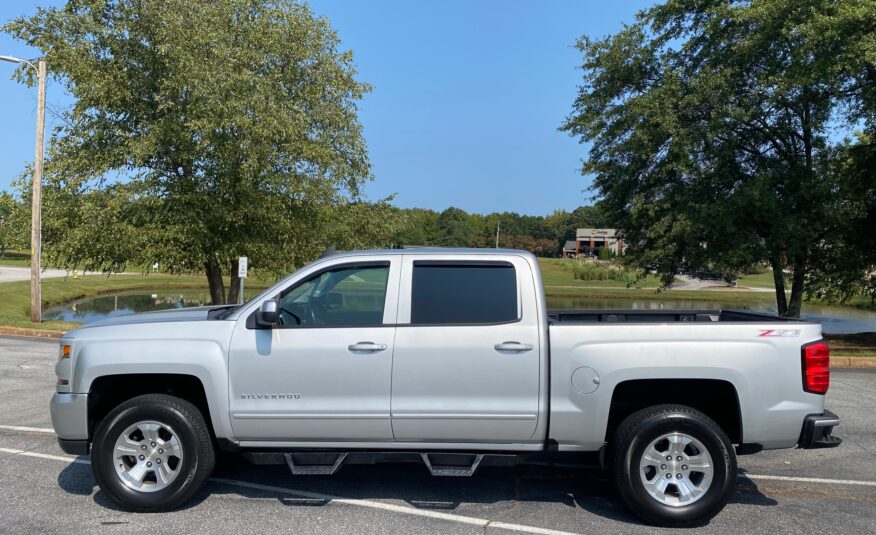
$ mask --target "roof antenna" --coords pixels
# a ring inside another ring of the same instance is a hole
[[[321,257],[322,258],[326,257],[331,256],[337,253],[337,249],[336,246],[332,245],[327,247],[326,248]]]

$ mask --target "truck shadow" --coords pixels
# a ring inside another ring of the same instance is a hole
[[[515,503],[559,504],[626,524],[641,524],[640,520],[627,510],[615,489],[608,472],[596,469],[574,469],[524,465],[509,468],[495,467],[481,467],[475,476],[468,478],[443,478],[431,476],[424,466],[412,463],[392,463],[345,466],[334,476],[292,476],[284,466],[256,466],[236,457],[225,457],[217,467],[213,479],[195,498],[184,505],[183,509],[195,508],[212,494],[228,494],[253,499],[274,499],[287,507],[320,507],[330,504],[333,498],[400,501],[418,509],[489,518],[515,507]],[[84,464],[69,464],[58,476],[58,485],[69,494],[92,495],[95,503],[112,510],[123,511],[118,505],[97,488],[90,467]],[[777,501],[761,493],[755,483],[742,474],[737,483],[737,490],[730,503],[759,506],[775,506]]]

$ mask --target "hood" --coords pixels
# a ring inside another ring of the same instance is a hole
[[[135,324],[198,321],[210,319],[210,311],[215,310],[222,310],[230,308],[228,305],[219,305],[217,306],[211,306],[184,308],[163,310],[139,313],[119,316],[109,318],[84,325],[78,329],[84,329],[96,327]]]

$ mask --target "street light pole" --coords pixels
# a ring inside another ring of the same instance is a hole
[[[32,189],[31,262],[31,322],[41,323],[41,261],[41,191],[44,155],[45,92],[46,78],[46,60],[40,60],[37,67],[27,60],[11,56],[0,56],[0,61],[4,61],[22,64],[30,67],[37,71],[38,81],[36,144]]]

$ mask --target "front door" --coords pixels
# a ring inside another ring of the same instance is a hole
[[[390,419],[391,375],[400,256],[383,257],[369,258],[317,268],[291,284],[278,295],[280,324],[271,330],[246,327],[244,317],[236,325],[230,348],[230,404],[233,430],[239,439],[297,442],[354,441],[387,441],[393,438]]]
[[[521,443],[528,441],[535,432],[539,411],[540,356],[539,325],[532,278],[522,275],[531,273],[523,258],[472,261],[470,256],[461,256],[459,260],[436,259],[406,254],[402,276],[399,323],[396,335],[392,387],[392,417],[394,436],[399,441]]]

